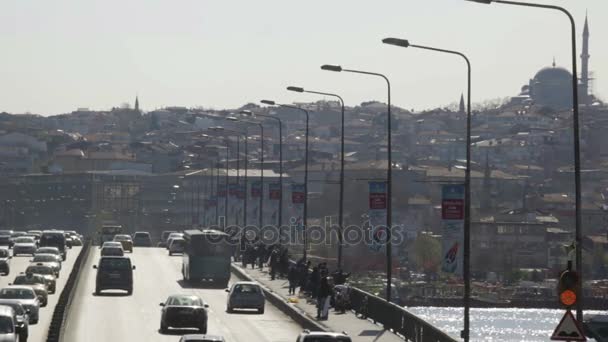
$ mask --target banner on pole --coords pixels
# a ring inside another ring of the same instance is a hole
[[[442,262],[442,272],[457,274],[461,275],[463,267],[463,251],[462,249],[464,241],[464,218],[465,186],[461,184],[442,185],[442,227],[443,225],[442,244],[443,255]]]
[[[305,200],[305,188],[304,184],[301,184],[293,183],[291,187],[292,197],[292,203],[295,204],[304,204]]]
[[[280,186],[280,183],[270,183],[269,186],[269,198],[272,200],[280,200],[281,198],[281,192],[282,190]]]
[[[369,244],[370,250],[377,252],[381,251],[386,243],[387,233],[387,226],[386,228],[387,220],[387,201],[386,182],[382,181],[371,181],[369,184],[369,209],[368,214],[371,233]]]

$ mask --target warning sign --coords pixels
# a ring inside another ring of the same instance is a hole
[[[582,329],[572,314],[569,309],[565,314],[556,328],[552,336],[551,335],[551,340],[562,341],[587,341]]]

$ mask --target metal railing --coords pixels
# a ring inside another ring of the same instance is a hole
[[[370,319],[377,323],[382,324],[384,328],[393,332],[405,338],[405,340],[415,342],[456,342],[457,340],[425,321],[397,305],[388,302],[384,299],[356,288],[351,288],[350,293],[351,309],[364,318]]]

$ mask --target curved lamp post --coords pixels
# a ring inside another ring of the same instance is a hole
[[[581,173],[580,150],[579,108],[578,91],[577,52],[576,51],[576,28],[575,21],[571,13],[563,7],[552,5],[519,2],[503,0],[466,0],[469,1],[487,4],[494,3],[537,8],[560,11],[568,17],[571,28],[571,47],[572,69],[573,122],[574,138],[574,161],[575,183],[575,235],[576,247],[575,251],[576,259],[576,270],[582,285],[582,223],[581,200]],[[576,317],[579,322],[583,322],[583,292],[580,285],[577,289]]]
[[[337,98],[341,104],[341,148],[340,171],[340,176],[339,205],[338,224],[339,228],[338,237],[339,241],[338,250],[338,269],[342,269],[343,239],[343,235],[344,227],[343,223],[344,215],[344,181],[345,149],[344,145],[345,137],[345,106],[343,98],[336,94],[324,92],[308,90],[301,87],[289,86],[286,90],[302,93],[308,93],[333,97]]]
[[[392,245],[391,241],[392,237],[392,157],[392,148],[391,109],[391,87],[389,79],[384,75],[379,73],[350,69],[345,69],[337,65],[325,65],[321,66],[322,70],[338,72],[345,72],[368,75],[382,78],[386,81],[388,92],[387,121],[387,152],[388,156],[387,175],[387,212],[386,249],[387,269],[386,267],[387,279],[386,298],[390,303],[391,297],[392,271]]]

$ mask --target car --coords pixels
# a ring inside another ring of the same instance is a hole
[[[71,236],[72,242],[72,246],[82,246],[83,244],[82,238],[78,236]]]
[[[62,255],[58,248],[54,247],[39,247],[34,255],[35,256],[39,254],[51,254],[56,256],[60,259],[58,260],[63,260],[62,257]]]
[[[12,342],[16,342],[21,340],[19,337],[17,330],[16,314],[13,308],[9,306],[0,306],[0,341]]]
[[[16,331],[19,336],[19,342],[26,342],[28,338],[29,332],[29,317],[28,313],[24,307],[17,300],[5,299],[0,299],[0,306],[4,306],[13,308],[14,314],[14,318]]]
[[[135,233],[133,236],[133,245],[136,247],[151,247],[152,245],[151,237],[149,232],[140,231]]]
[[[160,247],[166,247],[167,245],[167,240],[170,234],[171,235],[172,233],[176,233],[176,231],[163,231],[161,235],[161,240],[158,244],[157,246]]]
[[[45,307],[48,303],[48,294],[49,294],[47,282],[45,278],[41,275],[29,273],[30,274],[21,274],[16,277],[11,285],[24,285],[32,287],[39,298],[40,299],[41,307]]]
[[[11,241],[11,246],[15,245],[14,244],[14,240],[19,237],[25,236],[28,233],[21,231],[14,231],[11,235],[10,239]]]
[[[235,309],[257,309],[260,314],[264,314],[265,302],[265,296],[259,284],[255,282],[244,281],[233,284],[231,288],[225,291],[229,293],[227,303],[227,313],[233,313]]]
[[[56,255],[51,254],[35,253],[34,258],[30,260],[32,263],[36,264],[40,263],[47,266],[50,266],[55,272],[56,277],[59,277],[62,266],[62,263],[60,257]]]
[[[125,251],[129,251],[131,254],[133,251],[133,242],[130,235],[122,234],[118,234],[120,235],[115,235],[113,241],[121,243],[124,250]]]
[[[106,246],[101,248],[100,255],[103,256],[124,256],[124,251],[121,245],[117,246]]]
[[[297,338],[296,342],[352,342],[351,338],[345,333],[330,332],[314,331],[304,330]]]
[[[169,296],[166,301],[159,304],[162,308],[161,313],[160,329],[161,333],[167,333],[169,328],[197,328],[201,334],[206,334],[207,330],[207,325],[208,315],[207,311],[208,305],[199,297],[195,295],[178,294]]]
[[[30,320],[29,321],[30,324],[37,324],[39,317],[40,302],[38,297],[35,292],[32,288],[28,286],[15,285],[11,285],[0,289],[0,299],[12,299],[18,301],[24,308],[28,312]]]
[[[36,240],[32,237],[19,236],[13,240],[13,256],[16,256],[20,254],[27,254],[34,255],[37,249]]]
[[[111,289],[127,291],[127,294],[131,295],[133,291],[133,272],[136,268],[131,262],[130,258],[122,256],[104,256],[100,258],[98,265],[93,265],[93,269],[97,269],[95,293],[97,295],[101,294],[102,291]]]
[[[171,256],[176,253],[183,253],[185,248],[186,243],[185,239],[181,238],[172,238],[168,247],[169,253],[170,257]]]
[[[188,335],[183,335],[179,341],[180,342],[225,342],[226,340],[221,336],[216,335],[196,334],[186,334]]]
[[[64,233],[65,241],[66,245],[68,248],[72,248],[73,244],[73,240],[71,235],[69,233],[65,232]]]
[[[61,254],[62,260],[65,261],[67,257],[66,242],[65,236],[62,231],[52,230],[45,230],[42,234],[40,239],[39,246],[42,247],[56,247]]]
[[[10,254],[9,250],[4,248],[0,248],[0,273],[4,274],[5,275],[9,275],[10,271],[10,260],[12,257]]]
[[[176,238],[183,238],[184,236],[184,234],[183,233],[175,232],[169,235],[166,242],[166,249],[168,250],[172,240]]]
[[[25,271],[25,274],[31,273],[41,275],[45,279],[48,289],[50,293],[56,293],[56,278],[55,273],[52,267],[45,265],[41,263],[36,264],[32,264],[27,267]]]
[[[11,248],[12,247],[12,243],[11,236],[13,233],[13,231],[11,230],[0,230],[0,246],[8,246],[8,248]]]

